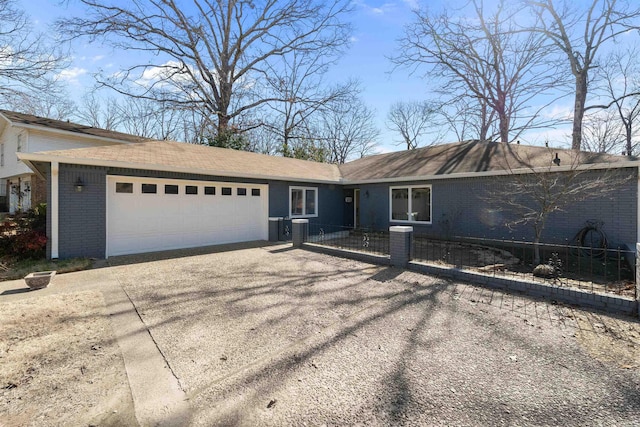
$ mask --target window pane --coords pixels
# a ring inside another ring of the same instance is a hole
[[[407,188],[400,189],[392,189],[392,198],[391,202],[392,208],[392,220],[408,220],[409,216],[409,205],[408,194],[409,192]]]
[[[246,193],[246,188],[237,188],[237,195],[240,196],[246,196],[247,192]]]
[[[291,189],[291,215],[303,215],[303,190],[299,189]]]
[[[133,183],[125,183],[117,182],[116,185],[116,193],[133,193]]]
[[[232,189],[229,187],[222,187],[222,195],[228,196],[232,195]]]
[[[428,222],[431,220],[430,215],[430,209],[431,199],[430,188],[412,188],[412,207],[411,220],[416,221],[424,221]]]
[[[153,194],[157,193],[157,185],[155,184],[144,184],[143,182],[142,187],[142,193],[147,194]]]
[[[215,195],[215,187],[211,187],[207,186],[204,189],[205,196],[206,195]]]
[[[315,215],[316,213],[315,198],[316,194],[316,190],[311,190],[307,189],[306,192],[306,200],[305,198],[306,204],[306,215]]]
[[[165,185],[165,194],[178,194],[178,185]]]
[[[254,188],[253,190],[252,188],[252,196],[260,196],[260,189],[258,188],[259,189]]]
[[[185,187],[185,194],[193,195],[197,195],[198,193],[198,186],[188,185],[186,186]]]

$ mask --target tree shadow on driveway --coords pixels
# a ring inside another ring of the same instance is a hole
[[[638,389],[638,372],[602,365],[584,353],[567,330],[539,321],[537,311],[517,315],[502,307],[456,296],[475,293],[477,288],[399,270],[297,250],[282,252],[252,249],[113,268],[190,397],[194,424],[274,425],[309,424],[508,424],[588,424],[612,418],[623,424],[640,416],[640,402],[628,393]],[[478,298],[499,298],[499,293],[488,295],[481,290]]]

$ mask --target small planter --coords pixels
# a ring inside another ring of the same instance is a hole
[[[26,283],[32,290],[41,289],[47,287],[55,275],[57,271],[46,271],[42,272],[36,272],[28,274],[24,279]]]

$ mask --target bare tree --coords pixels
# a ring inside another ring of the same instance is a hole
[[[531,0],[527,2],[539,18],[533,30],[542,34],[555,45],[566,59],[574,79],[574,98],[572,140],[572,149],[581,150],[583,121],[590,81],[590,73],[598,64],[597,60],[599,51],[609,42],[632,29],[639,29],[640,8],[623,0],[592,0],[583,8],[583,3],[565,0]]]
[[[75,116],[77,108],[75,103],[69,98],[65,87],[55,80],[50,80],[48,86],[44,86],[46,80],[42,79],[38,84],[40,88],[32,90],[27,88],[23,91],[17,91],[7,98],[4,103],[7,108],[25,113],[57,120],[68,120]]]
[[[585,151],[603,153],[620,154],[620,152],[625,151],[625,138],[624,131],[618,116],[617,112],[608,110],[601,110],[584,116],[583,124],[583,131],[582,146]]]
[[[109,130],[117,130],[120,125],[126,122],[123,117],[120,106],[115,98],[101,98],[94,92],[89,92],[84,95],[82,99],[76,115],[81,123],[94,127]]]
[[[37,91],[46,94],[52,87],[52,74],[64,65],[64,56],[60,50],[60,44],[47,43],[49,39],[33,30],[30,20],[23,10],[19,9],[15,0],[0,0],[0,67],[0,97],[5,100]]]
[[[178,2],[174,0],[131,0],[121,7],[105,0],[80,0],[87,8],[87,15],[59,21],[59,28],[71,37],[86,36],[93,38],[102,37],[116,48],[140,52],[141,62],[123,70],[115,76],[100,78],[100,83],[126,95],[153,100],[180,110],[189,109],[200,114],[203,119],[213,118],[216,134],[226,133],[234,119],[279,97],[266,98],[264,88],[269,66],[290,53],[342,47],[348,42],[349,27],[341,18],[349,11],[350,3],[345,0],[322,1],[268,0],[261,2],[237,0],[194,0]]]
[[[328,161],[332,163],[344,163],[351,158],[364,156],[371,153],[374,149],[379,132],[375,125],[375,113],[360,100],[356,99],[347,102],[335,103],[330,110],[324,112],[320,132],[320,139],[328,151]]]
[[[391,59],[395,64],[417,68],[426,65],[428,76],[439,81],[442,86],[440,92],[453,101],[462,96],[473,97],[486,110],[479,110],[484,116],[497,122],[499,140],[505,143],[515,138],[524,130],[549,125],[542,121],[539,113],[546,105],[534,107],[534,98],[540,99],[540,94],[549,94],[563,76],[554,68],[554,64],[547,61],[547,51],[544,47],[545,38],[537,33],[520,31],[515,25],[520,11],[516,8],[509,10],[504,0],[499,2],[495,10],[490,12],[485,10],[482,0],[471,0],[474,17],[452,17],[446,11],[441,14],[432,14],[424,10],[416,11],[417,21],[408,27],[401,42],[401,55]],[[484,122],[478,137],[482,140],[489,140],[488,130],[492,124]]]
[[[619,51],[610,53],[604,62],[598,69],[600,85],[596,88],[595,93],[600,92],[606,100],[611,100],[607,105],[594,105],[586,108],[609,108],[614,107],[618,119],[624,130],[624,152],[628,155],[632,155],[636,148],[633,139],[637,133],[636,125],[640,115],[640,62],[638,58],[639,51],[634,47],[626,51]]]
[[[387,120],[388,129],[398,132],[402,138],[402,143],[406,144],[407,150],[413,149],[417,148],[420,143],[420,138],[428,133],[433,132],[437,110],[431,103],[425,102],[402,102],[393,103],[388,113]]]
[[[548,162],[546,166],[539,166],[540,162],[533,159],[540,153],[529,153],[523,150],[524,154],[520,154],[517,150],[509,151],[506,157],[510,173],[502,185],[496,185],[488,194],[487,201],[496,206],[513,214],[512,220],[508,221],[508,226],[521,225],[530,225],[533,229],[534,265],[540,264],[540,245],[543,232],[551,215],[586,199],[609,197],[633,177],[625,175],[614,169],[600,169],[595,171],[588,166],[593,163],[607,161],[598,154],[577,151],[548,148]]]
[[[270,67],[266,80],[268,84],[267,88],[272,98],[277,99],[266,103],[271,111],[269,118],[263,123],[281,143],[281,153],[285,156],[292,156],[296,140],[302,140],[308,143],[311,136],[308,131],[310,122],[325,110],[329,104],[355,96],[358,90],[358,84],[354,79],[341,84],[328,85],[324,80],[324,76],[329,66],[338,58],[336,49],[331,47],[327,49],[318,49],[313,51],[295,52],[285,55],[277,65]]]

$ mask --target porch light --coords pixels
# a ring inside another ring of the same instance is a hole
[[[559,159],[558,154],[556,151],[555,156],[554,160],[553,158],[553,163],[557,166],[559,166],[561,162],[560,157]]]
[[[76,192],[82,192],[85,185],[79,176],[74,184]]]

